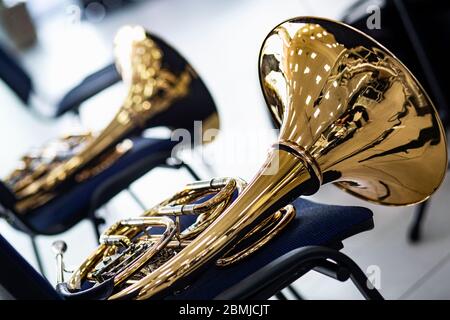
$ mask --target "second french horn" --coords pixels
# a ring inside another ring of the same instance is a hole
[[[264,41],[260,54],[259,69],[261,85],[267,104],[280,131],[278,139],[258,173],[229,206],[180,250],[157,267],[141,275],[138,282],[131,281],[118,292],[113,292],[105,298],[114,299],[126,297],[137,299],[157,298],[182,289],[204,268],[223,257],[232,248],[278,210],[300,196],[313,194],[325,183],[333,183],[348,192],[363,199],[385,205],[407,205],[424,201],[438,188],[443,179],[447,165],[447,151],[444,131],[436,111],[426,93],[408,69],[387,50],[371,38],[344,24],[320,18],[298,17],[284,22],[274,28]],[[74,293],[80,292],[78,271],[67,283],[67,291]],[[110,276],[97,282],[96,286],[115,278],[118,274],[113,272]],[[140,266],[127,269],[137,275]],[[114,244],[128,240],[113,237]],[[153,246],[159,246],[159,239],[155,239]],[[101,245],[98,250],[106,250]]]
[[[25,215],[35,208],[45,204],[71,187],[96,175],[132,148],[132,143],[128,138],[141,132],[146,128],[162,126],[172,129],[184,128],[193,134],[195,121],[203,121],[203,129],[213,128],[218,130],[219,122],[214,103],[205,85],[187,61],[177,52],[161,39],[148,33],[141,26],[125,26],[118,31],[114,43],[116,66],[128,90],[125,100],[107,126],[97,134],[90,133],[77,135],[68,135],[31,152],[23,157],[19,166],[4,181],[17,199],[15,209],[20,214]]]

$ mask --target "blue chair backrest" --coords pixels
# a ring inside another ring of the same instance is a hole
[[[116,68],[114,62],[95,72],[83,79],[80,83],[65,94],[56,107],[55,116],[60,116],[69,111],[76,112],[81,104],[85,101],[114,84],[121,81],[121,77]]]
[[[16,202],[16,198],[15,196],[9,188],[0,180],[0,205],[6,209],[11,210],[12,212],[16,212],[15,211],[14,207]]]
[[[5,48],[0,45],[0,77],[15,93],[25,104],[27,104],[33,89],[33,85],[30,77],[27,72],[23,69],[19,63]]]

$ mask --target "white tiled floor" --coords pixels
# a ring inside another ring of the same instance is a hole
[[[240,176],[248,180],[261,164],[268,146],[274,138],[259,88],[257,73],[257,59],[261,42],[273,26],[290,17],[302,15],[315,15],[338,18],[353,1],[314,0],[293,0],[280,2],[275,0],[219,1],[194,0],[189,2],[178,0],[154,0],[140,2],[118,12],[114,12],[101,22],[92,24],[86,22],[70,24],[64,6],[58,16],[39,21],[40,45],[22,56],[23,62],[32,74],[41,96],[53,101],[86,74],[105,64],[112,59],[111,44],[115,31],[124,24],[140,24],[173,44],[193,65],[209,87],[217,103],[222,121],[221,135],[206,151],[206,160],[213,166],[216,175]],[[450,217],[448,213],[446,196],[450,190],[450,184],[447,179],[433,199],[424,227],[424,241],[414,246],[407,243],[406,234],[415,208],[388,208],[367,204],[339,191],[332,186],[326,186],[312,199],[327,203],[368,206],[375,212],[375,229],[346,240],[344,252],[349,255],[365,270],[370,266],[378,266],[381,271],[381,291],[388,299],[417,298],[450,299]],[[0,144],[3,150],[0,161],[0,176],[6,174],[20,155],[29,148],[68,130],[78,130],[81,124],[69,116],[57,121],[39,119],[30,114],[4,86],[0,85],[2,104],[0,111]],[[55,283],[55,268],[50,246],[54,239],[64,239],[69,245],[66,261],[68,265],[77,265],[95,245],[92,227],[85,221],[65,233],[54,237],[37,237],[44,258],[46,273],[51,281]],[[185,184],[189,179],[188,174],[159,169],[148,174],[131,187],[148,206],[165,197]],[[312,272],[295,284],[306,299],[356,299],[361,297],[350,283],[342,284]],[[85,103],[82,113],[84,127],[98,129],[106,123],[120,101],[124,91],[120,84]],[[122,193],[101,210],[110,223],[120,217],[140,214],[140,210],[127,193]],[[2,220],[0,231],[31,263],[35,264],[28,238],[12,229]],[[239,158],[231,151],[241,150]]]

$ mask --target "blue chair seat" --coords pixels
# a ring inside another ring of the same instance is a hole
[[[20,222],[33,232],[41,234],[56,234],[65,231],[77,222],[86,217],[87,214],[108,201],[134,181],[153,168],[164,163],[171,154],[173,147],[179,142],[168,139],[156,139],[140,137],[132,137],[133,147],[124,155],[117,160],[110,166],[98,174],[81,183],[79,183],[42,206],[29,212],[21,218]],[[18,223],[16,227],[23,229]],[[96,207],[91,207],[95,204]]]
[[[221,268],[213,266],[203,271],[186,290],[176,295],[167,297],[169,299],[212,299],[218,295],[284,254],[300,247],[314,245],[331,246],[353,235],[373,228],[372,212],[368,209],[360,207],[335,206],[318,204],[304,199],[297,199],[294,203],[297,210],[297,216],[283,232],[271,241],[263,248],[244,260],[232,266]],[[48,282],[30,266],[12,246],[0,235],[0,263],[6,271],[0,274],[0,284],[14,297],[20,299],[56,299],[60,298]]]
[[[306,246],[329,246],[340,242],[349,237],[358,233],[372,229],[373,225],[372,213],[369,209],[361,207],[347,206],[323,205],[299,198],[293,202],[297,212],[296,217],[284,231],[273,239],[265,246],[244,260],[228,267],[221,267],[213,266],[203,271],[187,289],[176,295],[168,297],[168,299],[212,299],[218,295],[284,254],[298,248]]]

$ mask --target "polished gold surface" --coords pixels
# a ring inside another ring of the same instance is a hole
[[[216,261],[217,266],[222,267],[231,265],[249,256],[260,249],[281,232],[282,232],[287,225],[295,218],[296,214],[295,206],[288,205],[281,209],[258,224],[241,238],[237,242],[233,247],[224,254],[224,256]],[[240,244],[245,241],[251,243],[250,247],[240,248]]]
[[[346,190],[364,199],[387,205],[407,205],[425,200],[436,190],[443,179],[447,165],[447,150],[444,132],[434,107],[420,85],[406,68],[390,53],[375,41],[356,30],[338,22],[317,18],[301,17],[284,22],[271,31],[263,44],[260,56],[260,76],[262,88],[268,105],[280,129],[280,134],[264,165],[235,201],[220,214],[204,231],[200,233],[173,257],[118,294],[109,297],[114,300],[128,294],[137,299],[146,299],[171,293],[182,288],[180,279],[185,283],[194,272],[223,257],[223,252],[230,254],[218,263],[223,263],[237,251],[236,245],[248,236],[264,221],[268,221],[275,210],[282,208],[299,196],[315,193],[322,183],[334,182]]]
[[[73,290],[78,289],[82,283],[88,282],[92,285],[98,285],[112,278],[114,282],[114,298],[122,298],[134,290],[138,290],[146,284],[144,278],[179,253],[211,224],[230,204],[235,196],[240,194],[247,184],[240,179],[224,178],[217,178],[209,181],[201,181],[190,184],[183,190],[149,210],[139,217],[122,220],[108,228],[100,237],[100,245],[74,273],[68,283],[68,289]],[[282,231],[295,216],[295,209],[290,205],[276,212],[257,226],[242,240],[255,239],[257,245],[243,246],[238,243],[216,263],[220,266],[226,266],[237,262],[250,255],[262,247],[277,234]],[[187,215],[196,215],[196,220],[182,231],[180,219]],[[156,234],[151,232],[153,227],[163,227],[164,231]]]
[[[191,82],[198,77],[188,64],[183,71],[177,74],[164,67],[164,53],[146,32],[143,28],[126,26],[119,31],[115,39],[115,47],[116,65],[125,83],[129,88],[125,101],[109,124],[96,136],[83,137],[79,146],[74,146],[70,155],[52,162],[40,162],[39,168],[28,165],[29,159],[24,157],[19,168],[7,179],[7,183],[18,199],[16,208],[19,213],[25,213],[31,209],[44,203],[51,199],[60,192],[57,188],[72,179],[79,182],[100,172],[106,166],[97,166],[98,158],[103,157],[109,158],[109,163],[117,153],[117,148],[121,148],[119,144],[130,133],[144,126],[147,121],[168,108],[176,101],[181,99],[189,93]],[[210,117],[210,125],[218,128],[217,114]],[[68,139],[64,140],[66,146],[73,141]],[[48,152],[45,147],[42,152]]]
[[[405,205],[422,201],[437,189],[444,177],[447,158],[445,135],[440,121],[431,101],[421,86],[405,66],[383,47],[358,31],[342,24],[321,19],[301,18],[287,21],[276,27],[265,40],[260,57],[260,78],[266,99],[274,118],[280,127],[280,139],[299,145],[318,161],[323,175],[339,176],[335,181],[338,186],[361,198],[378,203],[393,205]]]

